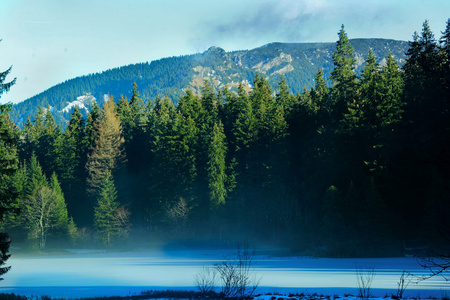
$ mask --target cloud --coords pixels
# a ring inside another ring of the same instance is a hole
[[[216,45],[236,43],[256,44],[264,42],[310,42],[335,41],[341,24],[353,26],[361,35],[378,33],[382,34],[381,30],[397,19],[398,8],[394,5],[385,0],[371,1],[350,0],[344,1],[320,0],[268,0],[260,2],[251,9],[243,11],[217,23],[210,22],[201,24],[204,34],[200,37],[192,38],[193,43],[201,44],[206,41],[212,42]]]

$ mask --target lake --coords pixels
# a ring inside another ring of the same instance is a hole
[[[7,263],[13,267],[0,283],[0,292],[13,293],[29,296],[48,295],[54,297],[74,297],[127,295],[153,289],[195,289],[194,278],[204,266],[211,266],[230,258],[230,250],[195,250],[183,251],[179,250],[138,252],[94,252],[74,250],[68,255],[13,257]],[[372,286],[374,294],[381,297],[395,292],[400,275],[405,270],[417,275],[426,274],[414,257],[356,259],[342,259],[299,257],[277,257],[265,255],[255,255],[254,272],[261,280],[257,292],[277,292],[281,293],[298,292],[334,295],[357,294],[355,268],[365,269],[374,267],[375,275]],[[406,295],[424,297],[433,296],[440,297],[450,291],[449,283],[440,276],[429,280],[410,284],[405,293]]]

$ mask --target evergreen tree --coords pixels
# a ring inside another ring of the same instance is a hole
[[[94,102],[88,115],[86,122],[86,126],[85,131],[88,143],[89,146],[92,147],[93,141],[95,138],[94,134],[95,130],[96,124],[99,120],[101,112],[101,110],[97,102]]]
[[[406,117],[413,126],[411,129],[419,139],[429,139],[432,131],[437,129],[434,125],[438,125],[433,121],[441,119],[442,109],[439,96],[440,76],[439,70],[441,61],[439,57],[438,47],[436,41],[427,21],[424,21],[421,36],[415,34],[414,41],[410,43],[410,47],[407,53],[408,58],[404,66],[406,104],[405,109]]]
[[[207,166],[208,176],[209,196],[211,208],[214,209],[225,204],[227,193],[227,189],[226,185],[227,181],[226,168],[226,153],[227,149],[225,140],[225,136],[223,132],[223,127],[222,122],[218,124],[215,124],[211,133],[208,150],[208,159]]]
[[[336,50],[333,54],[332,59],[335,67],[331,72],[331,79],[333,83],[332,94],[335,113],[337,118],[340,118],[345,111],[346,110],[347,102],[352,102],[356,88],[356,75],[354,71],[355,65],[354,52],[353,54],[354,48],[351,46],[344,28],[343,24],[338,34],[339,38],[336,44]]]
[[[288,115],[292,109],[294,102],[294,96],[293,98],[286,83],[286,79],[283,75],[278,85],[278,92],[276,96],[276,100],[277,106],[281,108],[283,111],[283,115]]]
[[[16,78],[9,82],[5,82],[7,76],[10,74],[12,67],[11,67],[6,70],[7,71],[0,72],[0,98],[2,94],[9,91],[12,85],[13,86],[15,84],[16,80]]]
[[[8,272],[11,268],[11,266],[4,267],[6,261],[10,258],[10,254],[8,254],[9,250],[10,240],[8,234],[4,233],[0,233],[0,242],[1,240],[0,247],[0,276],[2,276]],[[4,278],[0,278],[1,281]]]
[[[37,156],[33,153],[30,159],[29,165],[27,169],[27,178],[26,185],[24,191],[24,195],[27,197],[33,197],[39,189],[43,186],[47,186],[47,179],[37,159]]]
[[[174,140],[174,118],[177,113],[172,101],[166,97],[162,99],[158,97],[149,119],[146,132],[147,132],[149,148],[151,149],[152,161],[147,177],[149,189],[147,190],[148,199],[145,203],[145,209],[150,217],[153,224],[158,224],[161,220],[164,199],[169,199],[169,201],[174,201],[178,200],[176,197],[177,192],[175,187],[177,179],[174,175],[178,174],[176,166],[172,164],[171,141]]]
[[[111,246],[114,240],[119,233],[119,229],[116,223],[116,212],[119,206],[117,199],[117,193],[112,176],[109,172],[106,172],[101,182],[97,199],[97,203],[94,209],[94,225],[97,231],[98,238],[104,246]]]
[[[124,139],[122,136],[122,130],[120,121],[116,114],[115,105],[112,99],[105,103],[101,112],[98,122],[94,123],[93,137],[94,137],[90,152],[88,156],[86,167],[88,173],[88,177],[87,181],[90,193],[95,194],[106,173],[115,171],[125,160],[123,148]]]
[[[60,178],[62,189],[64,190],[68,208],[78,222],[84,218],[87,208],[86,197],[85,193],[86,189],[86,170],[85,168],[87,159],[88,143],[87,137],[85,131],[85,122],[77,106],[72,114],[67,128],[63,135],[56,139],[54,148],[56,152],[55,159],[56,172]]]
[[[218,99],[214,91],[214,89],[210,81],[205,80],[202,90],[202,95],[200,101],[203,108],[206,114],[206,119],[205,121],[208,127],[212,128],[213,124],[218,121],[219,110],[218,108],[219,106]]]
[[[132,92],[132,96],[129,104],[134,123],[133,129],[143,125],[145,122],[144,116],[144,112],[145,108],[143,99],[140,98],[140,94],[138,90],[137,91],[137,86],[136,82],[134,82]]]
[[[377,117],[379,121],[380,127],[392,129],[393,125],[397,124],[402,120],[403,114],[403,108],[404,104],[403,101],[404,83],[402,73],[397,63],[391,54],[387,57],[387,62],[381,71],[381,82],[380,86],[382,98],[378,105]]]
[[[50,178],[49,185],[50,189],[54,192],[55,196],[55,206],[52,218],[55,220],[55,225],[53,231],[56,236],[63,238],[68,237],[68,232],[69,220],[67,208],[64,196],[57,177],[56,173],[53,173]]]
[[[9,106],[4,105],[0,105],[0,221],[2,221],[5,214],[11,203],[17,195],[13,191],[11,188],[13,178],[12,177],[18,168],[18,162],[17,147],[18,135],[14,125],[10,120],[8,114]],[[0,233],[0,276],[2,276],[8,272],[11,267],[4,267],[5,263],[9,259],[10,255],[8,254],[10,241],[7,233]],[[15,79],[8,83],[3,83],[10,70],[9,68],[6,72],[0,73],[0,95],[4,92],[8,91],[10,87],[14,84]],[[0,278],[1,281],[4,278]]]
[[[0,205],[0,221],[8,205],[17,196],[12,191],[12,178],[18,167],[18,161],[17,145],[19,136],[18,135],[18,131],[15,126],[10,120],[8,114],[9,106],[4,105],[0,105]]]
[[[311,92],[311,101],[315,112],[320,110],[321,113],[325,113],[329,114],[331,108],[328,102],[328,97],[329,90],[324,78],[324,74],[322,70],[318,69],[314,79],[315,85]]]
[[[122,94],[121,97],[118,102],[117,105],[117,113],[120,119],[121,124],[122,124],[124,136],[125,136],[129,139],[133,138],[132,137],[132,131],[135,125],[134,123],[133,116],[128,100],[125,96],[125,99]]]
[[[201,128],[201,127],[205,122],[205,115],[206,113],[199,98],[196,96],[194,96],[191,90],[187,90],[186,95],[181,97],[178,103],[177,107],[177,111],[179,111],[183,116],[187,118],[191,118],[196,124],[197,128]]]
[[[62,136],[61,129],[57,126],[49,106],[48,106],[46,110],[44,119],[45,125],[43,135],[41,139],[41,146],[44,150],[44,155],[42,164],[43,168],[47,174],[49,177],[51,173],[55,171],[57,167],[55,163],[57,157],[55,149],[55,142]]]

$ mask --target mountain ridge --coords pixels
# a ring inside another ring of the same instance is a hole
[[[45,107],[50,106],[57,122],[64,126],[70,118],[71,109],[66,109],[80,97],[90,95],[98,101],[108,95],[114,96],[116,100],[122,95],[131,98],[132,83],[136,82],[142,98],[146,101],[155,99],[157,95],[170,97],[175,104],[188,88],[195,94],[200,94],[204,79],[211,81],[215,89],[222,89],[227,85],[233,92],[242,81],[250,90],[255,74],[261,74],[267,78],[272,86],[276,86],[282,75],[286,78],[287,83],[293,93],[298,93],[314,85],[313,77],[319,68],[323,70],[327,79],[334,65],[331,58],[335,48],[335,43],[287,43],[273,42],[250,50],[238,50],[227,52],[220,47],[212,46],[202,53],[162,58],[154,61],[126,65],[100,72],[69,79],[46,90],[13,106],[10,115],[15,124],[22,128],[28,117],[35,115],[39,106]],[[356,72],[359,73],[364,64],[365,58],[371,48],[378,62],[382,64],[390,52],[401,66],[405,62],[408,42],[388,39],[350,39],[350,44],[355,48]],[[85,115],[90,108],[89,101],[86,105]]]

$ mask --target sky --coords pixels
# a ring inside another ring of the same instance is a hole
[[[335,42],[342,23],[349,38],[382,38],[411,41],[414,31],[421,32],[423,21],[428,20],[435,37],[439,39],[450,16],[450,1],[446,0],[221,0],[184,0],[0,0],[0,72],[12,66],[12,70],[6,81],[17,78],[16,83],[8,93],[1,95],[0,103],[17,103],[35,95],[57,84],[78,76],[86,75],[125,65],[151,61],[166,57],[200,53],[212,46],[221,47],[227,51],[251,49],[273,42]]]

